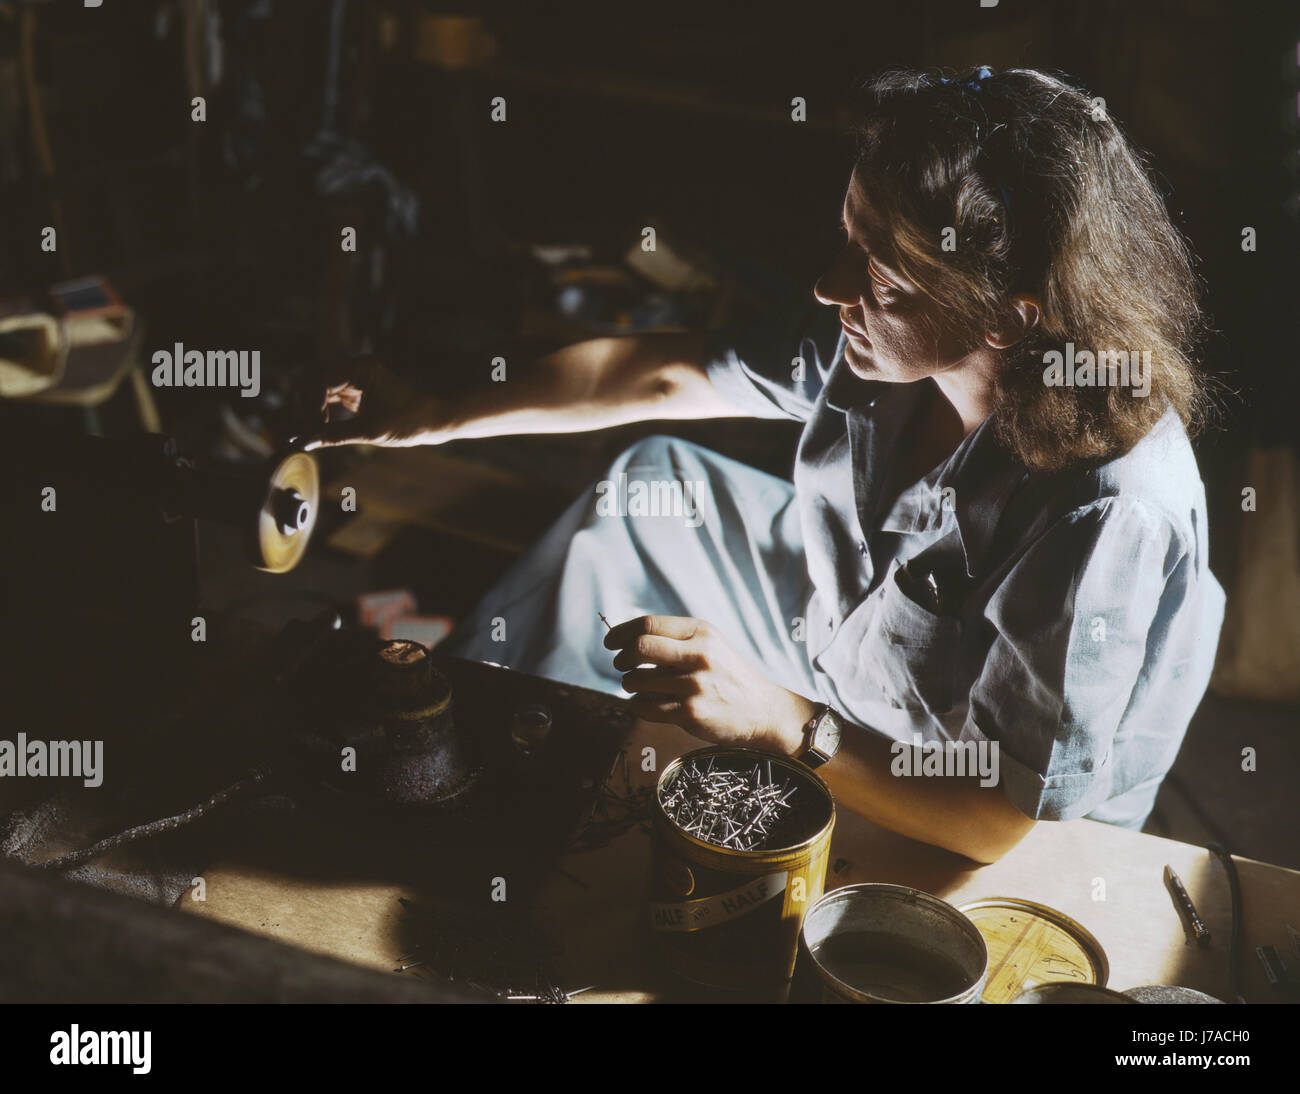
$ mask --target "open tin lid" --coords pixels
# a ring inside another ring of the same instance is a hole
[[[1009,1003],[1024,991],[1039,985],[1061,982],[1105,986],[1110,972],[1105,952],[1094,936],[1073,919],[1050,907],[1017,898],[993,897],[966,903],[957,909],[973,922],[985,940],[989,957],[987,980],[981,999],[983,1003]]]

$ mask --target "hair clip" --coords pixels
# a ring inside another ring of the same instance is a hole
[[[960,86],[964,86],[976,91],[980,89],[981,82],[991,77],[993,73],[988,65],[980,65],[971,79],[961,81]],[[1011,212],[1011,201],[1005,185],[999,183],[998,188],[1003,204],[1009,216]],[[944,85],[951,85],[954,81],[945,77],[940,77],[940,83]],[[981,103],[981,109],[984,113],[987,122],[987,113]]]
[[[980,65],[974,76],[967,80],[961,82],[961,86],[965,86],[975,90],[979,90],[982,81],[992,76],[992,72],[988,65]],[[953,84],[952,80],[944,77],[940,77],[940,82],[945,85]]]

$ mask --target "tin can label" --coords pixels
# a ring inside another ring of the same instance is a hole
[[[699,899],[672,903],[656,902],[650,904],[651,928],[656,931],[673,932],[690,932],[718,926],[749,914],[782,894],[787,886],[788,872],[782,871],[751,879],[744,884],[725,892]]]

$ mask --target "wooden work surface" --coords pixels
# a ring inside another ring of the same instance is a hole
[[[977,867],[961,857],[889,832],[842,810],[836,819],[827,889],[864,881],[897,882],[927,891],[958,905],[983,897],[1011,896],[1046,904],[1074,918],[1098,938],[1110,962],[1109,986],[1119,990],[1141,985],[1168,984],[1196,988],[1223,1000],[1229,998],[1227,954],[1231,920],[1228,882],[1221,864],[1202,848],[1086,820],[1038,824],[1016,848],[994,865]],[[559,970],[566,989],[595,985],[574,1002],[639,1002],[735,998],[683,986],[666,977],[643,929],[644,902],[650,875],[650,835],[636,826],[602,848],[563,855],[535,893],[535,917],[562,950]],[[205,869],[206,902],[181,897],[182,909],[309,949],[380,969],[393,969],[411,947],[402,934],[400,898],[437,895],[375,877],[330,877],[328,868],[304,873],[290,848],[281,863],[232,858]],[[1241,858],[1236,860],[1243,893],[1242,991],[1249,1002],[1281,1001],[1265,979],[1253,949],[1269,942],[1291,960],[1287,923],[1300,930],[1300,873]],[[701,744],[676,728],[638,723],[611,780],[649,787],[669,760]],[[1179,873],[1214,939],[1206,949],[1189,942],[1161,877],[1167,863]],[[641,771],[642,748],[654,747],[656,772]],[[494,867],[484,863],[484,892]]]

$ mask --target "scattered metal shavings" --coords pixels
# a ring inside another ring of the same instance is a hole
[[[568,847],[569,852],[584,852],[607,846],[624,833],[640,825],[645,832],[650,833],[654,793],[651,787],[633,787],[627,770],[626,751],[620,751],[609,776],[600,786],[588,814],[579,826]]]

